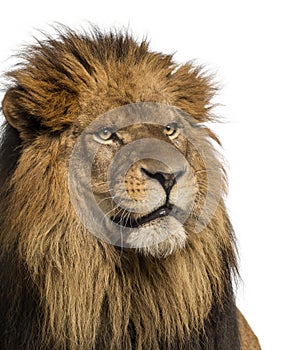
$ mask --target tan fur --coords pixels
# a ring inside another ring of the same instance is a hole
[[[22,65],[8,74],[13,83],[3,102],[3,111],[9,123],[19,131],[23,147],[16,169],[6,184],[9,190],[2,190],[0,209],[3,216],[1,231],[2,256],[13,256],[13,261],[22,266],[38,296],[44,319],[42,324],[40,346],[55,344],[54,349],[94,349],[98,337],[102,336],[100,342],[108,349],[119,349],[121,342],[126,345],[125,349],[131,349],[131,335],[128,331],[130,321],[139,335],[136,345],[137,349],[159,349],[158,339],[164,339],[169,346],[174,338],[183,338],[195,329],[199,332],[204,330],[204,322],[214,302],[222,300],[226,274],[223,259],[236,271],[236,254],[232,231],[223,201],[224,185],[219,205],[209,225],[199,235],[193,232],[196,218],[195,214],[188,219],[184,226],[188,236],[184,249],[177,250],[164,259],[141,255],[127,249],[121,253],[115,247],[98,240],[82,226],[71,204],[68,189],[68,161],[77,137],[92,120],[105,111],[129,103],[145,101],[163,102],[177,107],[190,114],[198,122],[211,120],[210,101],[215,89],[200,68],[189,65],[178,66],[172,62],[172,57],[149,51],[146,41],[138,46],[131,38],[124,36],[121,43],[116,43],[113,35],[102,38],[96,33],[88,40],[69,31],[57,40],[50,39],[27,50]],[[198,180],[201,196],[196,208],[200,207],[206,194],[206,179],[202,159],[190,145],[185,143],[183,151],[194,170],[198,172]],[[101,184],[111,156],[103,154],[97,166]],[[257,349],[249,338],[245,338],[246,327],[240,316],[243,349]],[[139,200],[143,199],[143,182],[138,178],[131,196]],[[11,302],[16,305],[20,295],[16,288],[11,295]],[[221,167],[212,151],[210,156],[214,165]],[[138,135],[133,132],[129,134],[129,142]],[[120,47],[124,47],[125,51],[118,60]],[[137,176],[133,168],[127,176]],[[205,140],[204,147],[211,147],[209,141]],[[104,318],[111,320],[105,325]],[[211,138],[217,138],[209,131]]]
[[[260,350],[261,348],[258,339],[250,327],[248,323],[240,311],[238,309],[238,316],[239,328],[241,336],[241,340],[242,350]]]

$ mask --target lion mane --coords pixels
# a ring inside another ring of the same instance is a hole
[[[97,349],[216,349],[232,350],[241,349],[237,309],[235,305],[233,284],[237,274],[236,246],[233,231],[224,204],[224,190],[215,214],[203,232],[194,235],[192,221],[185,222],[188,238],[185,248],[163,258],[144,255],[130,249],[121,250],[96,238],[80,223],[72,206],[68,189],[68,162],[77,132],[76,123],[82,131],[88,124],[88,115],[100,115],[113,108],[132,103],[149,101],[169,104],[179,108],[201,123],[212,120],[211,100],[216,90],[208,76],[198,67],[191,64],[177,65],[171,56],[150,51],[146,41],[138,42],[126,33],[115,32],[105,33],[93,28],[89,34],[77,32],[63,27],[54,38],[49,36],[24,50],[20,62],[15,69],[7,73],[10,82],[1,107],[6,120],[3,127],[0,154],[0,264],[0,348],[9,350],[22,349],[86,350]],[[189,158],[195,163],[195,155],[190,151]],[[218,141],[213,133],[207,130],[213,140]]]

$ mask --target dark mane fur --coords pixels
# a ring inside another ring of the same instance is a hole
[[[0,185],[2,189],[6,181],[12,173],[16,166],[17,161],[19,157],[21,150],[21,142],[18,131],[14,128],[10,126],[6,121],[0,129],[0,175],[1,173],[0,181]]]

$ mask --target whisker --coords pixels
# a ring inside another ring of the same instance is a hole
[[[120,201],[117,205],[117,206],[114,207],[105,213],[104,213],[102,222],[103,224],[103,220],[106,220],[110,213],[114,211],[119,205],[121,203]],[[119,209],[118,213],[115,214],[114,217],[115,218],[122,209]],[[111,198],[113,197],[108,197]],[[112,204],[113,206],[113,203]]]

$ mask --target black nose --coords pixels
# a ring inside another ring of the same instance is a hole
[[[159,181],[159,182],[166,192],[168,196],[169,192],[170,194],[171,189],[175,184],[177,179],[184,174],[185,171],[184,170],[178,171],[174,173],[157,172],[153,173],[144,168],[141,168],[141,171],[146,174],[146,175]]]

